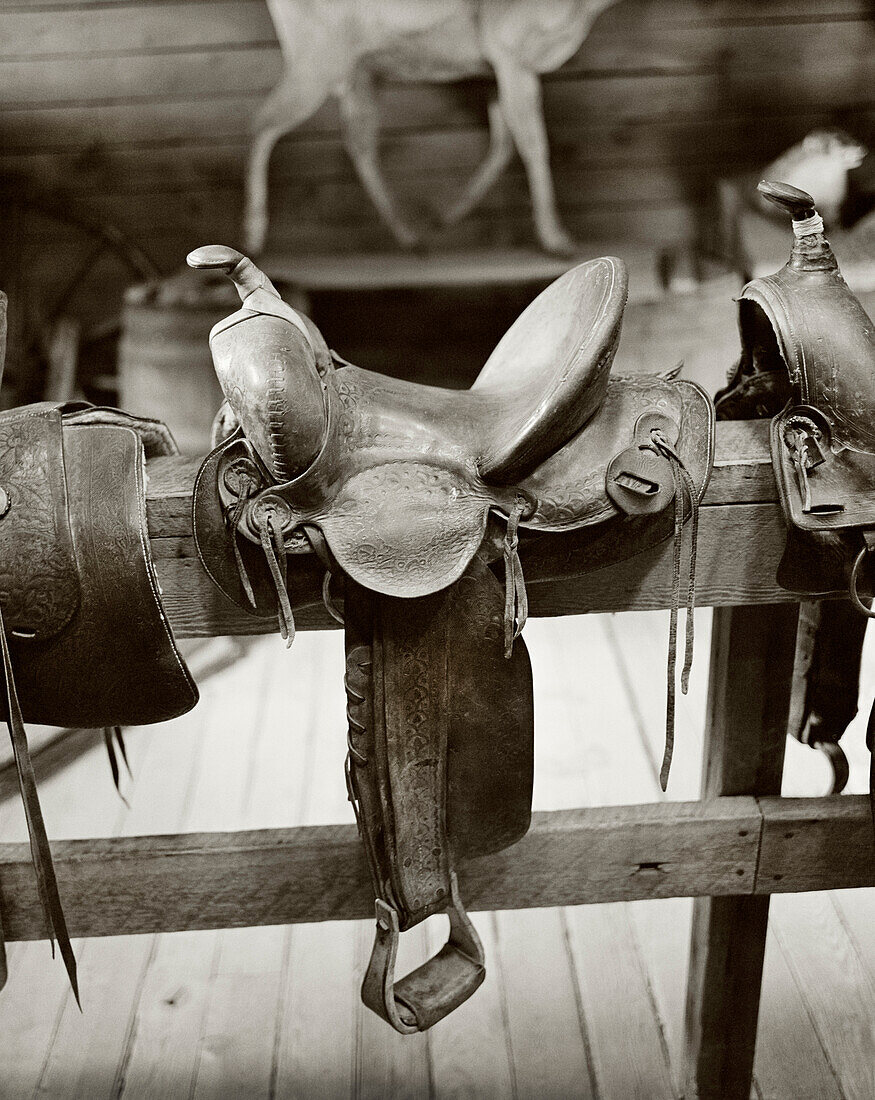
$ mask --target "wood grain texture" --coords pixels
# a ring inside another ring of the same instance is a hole
[[[532,617],[611,611],[664,609],[672,605],[672,549],[669,541],[630,560],[585,573],[575,567],[576,539],[550,536],[550,541],[524,548],[521,555]],[[784,548],[785,528],[776,504],[703,508],[700,522],[696,588],[697,603],[702,606],[793,602],[793,595],[780,588],[774,578]],[[196,559],[192,539],[153,540],[153,550],[165,608],[175,632],[180,636],[271,633],[277,629],[273,619],[260,619],[231,604],[214,586]],[[331,629],[337,626],[321,605],[321,572],[308,555],[292,562],[289,580],[299,629]]]
[[[854,944],[839,921],[830,895],[818,892],[793,897],[791,909],[784,897],[773,898],[772,928],[804,990],[805,1001],[842,1094],[848,1100],[867,1100],[875,1094],[875,1021],[872,1010],[875,999],[875,981],[866,973]]]
[[[784,547],[786,529],[778,505],[767,445],[767,423],[718,424],[714,472],[701,509],[696,589],[699,606],[792,602],[793,595],[780,588],[774,578]],[[215,587],[199,565],[191,535],[190,494],[199,459],[165,458],[150,462],[147,506],[153,552],[167,614],[179,636],[274,633],[276,627],[272,619],[259,619],[231,604]],[[523,540],[521,553],[533,617],[624,610],[648,610],[670,607],[672,596],[672,552],[670,540],[630,560],[586,573],[575,566],[575,554],[585,549],[586,531]],[[295,618],[300,629],[328,629],[337,627],[321,605],[322,570],[311,554],[292,558],[290,590],[301,607]]]
[[[814,128],[840,124],[868,142],[875,136],[871,8],[864,3],[745,4],[739,0],[625,0],[602,14],[580,52],[544,83],[544,103],[559,204],[570,229],[581,239],[621,230],[625,237],[666,245],[695,238],[709,207],[709,181],[738,168],[756,169]],[[191,247],[209,238],[236,240],[249,122],[280,71],[279,48],[262,0],[71,1],[0,6],[0,79],[5,111],[0,126],[0,169],[24,198],[33,190],[74,197],[148,247],[163,270],[173,269]],[[272,247],[293,254],[391,248],[391,241],[362,193],[339,138],[339,112],[329,103],[280,144],[271,167]],[[486,150],[486,103],[494,85],[484,78],[451,85],[388,85],[382,90],[383,160],[389,181],[421,215],[461,188]],[[532,244],[533,234],[519,162],[490,193],[483,208],[460,228],[429,239],[436,249]],[[41,241],[29,241],[24,258],[36,302],[50,301],[64,283],[60,271],[33,268],[40,251],[59,252],[50,230]],[[99,284],[83,288],[78,316],[85,324],[101,294]]]
[[[354,826],[316,826],[299,828],[54,842],[53,855],[73,937],[362,918],[372,914],[373,901],[363,855]],[[762,817],[755,799],[737,796],[700,803],[674,803],[539,813],[527,837],[506,852],[467,863],[459,878],[471,910],[535,907],[710,894],[723,897],[753,894]],[[10,940],[44,937],[28,848],[24,843],[0,846],[0,877],[5,926]],[[782,818],[783,828],[797,827],[817,811],[817,824],[809,826],[808,844],[826,843],[849,850],[868,818],[868,804],[863,795],[841,799],[800,800],[795,818]],[[846,867],[826,866],[819,888],[875,884],[872,862],[863,855]],[[780,892],[810,888],[810,873],[792,865],[778,882],[762,886]]]
[[[837,797],[826,800],[816,800],[772,797],[757,799],[763,814],[763,832],[755,891],[762,894],[780,892],[780,884],[788,874],[798,883],[797,891],[810,891],[842,888],[842,877],[846,874],[850,880],[845,885],[860,885],[867,875],[875,881],[875,846],[871,817],[868,822],[856,818],[854,806]],[[818,826],[826,809],[832,824],[823,834]]]
[[[713,622],[709,693],[702,792],[704,797],[780,793],[799,605],[721,608]],[[710,898],[699,898],[694,905],[686,1011],[686,1095],[704,1100],[747,1100],[750,1094],[769,906],[769,897]]]

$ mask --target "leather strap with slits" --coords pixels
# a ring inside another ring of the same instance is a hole
[[[659,777],[661,788],[666,789],[673,754],[675,735],[677,640],[681,585],[682,547],[686,508],[689,508],[691,533],[686,606],[685,658],[681,676],[681,692],[687,694],[694,647],[695,574],[697,549],[699,504],[694,481],[674,443],[680,433],[678,424],[661,412],[650,410],[640,416],[635,426],[633,444],[617,455],[609,464],[606,475],[606,488],[614,504],[629,516],[654,515],[673,505],[673,538],[672,595],[667,656],[665,746]]]
[[[672,593],[667,664],[666,731],[664,754],[659,777],[661,789],[666,790],[673,753],[675,733],[677,634],[681,579],[681,559],[685,498],[689,505],[691,533],[686,609],[685,657],[681,677],[681,692],[687,695],[694,648],[695,577],[698,533],[698,502],[693,481],[681,457],[662,432],[653,432],[653,444],[670,462],[675,487],[674,511]]]

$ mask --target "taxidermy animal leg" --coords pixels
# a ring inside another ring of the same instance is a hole
[[[559,222],[555,194],[549,161],[549,148],[543,115],[540,80],[537,74],[520,66],[514,59],[504,56],[489,57],[497,76],[500,106],[525,167],[533,206],[533,215],[538,241],[547,252],[567,255],[576,251],[575,242]]]
[[[246,251],[251,255],[259,255],[263,249],[268,229],[268,169],[271,153],[278,140],[313,114],[332,92],[331,82],[326,77],[314,83],[309,72],[310,81],[300,78],[297,70],[287,71],[280,84],[273,90],[257,113],[253,127],[254,135],[249,153],[245,189],[243,233]]]
[[[489,149],[486,156],[470,180],[462,196],[446,211],[440,214],[440,222],[446,226],[453,225],[468,215],[479,203],[499,176],[511,161],[514,150],[513,137],[496,98],[488,104],[488,113],[490,137]]]
[[[358,67],[352,73],[349,80],[339,92],[339,102],[344,134],[344,143],[361,182],[384,222],[390,229],[399,245],[406,248],[414,247],[420,240],[422,234],[406,222],[399,212],[381,173],[378,156],[379,130],[379,112],[372,76],[364,67]]]

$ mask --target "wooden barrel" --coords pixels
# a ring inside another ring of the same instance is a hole
[[[120,405],[128,412],[158,418],[167,424],[184,454],[204,454],[209,450],[211,424],[223,397],[213,367],[208,341],[210,328],[241,305],[235,289],[224,277],[187,271],[163,280],[130,288],[125,295],[118,363]]]

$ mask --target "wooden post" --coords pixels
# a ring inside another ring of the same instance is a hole
[[[714,616],[702,798],[739,794],[768,795],[780,793],[798,618],[798,604],[716,608]],[[695,900],[686,1011],[686,1098],[704,1100],[749,1100],[770,897],[699,897]]]

